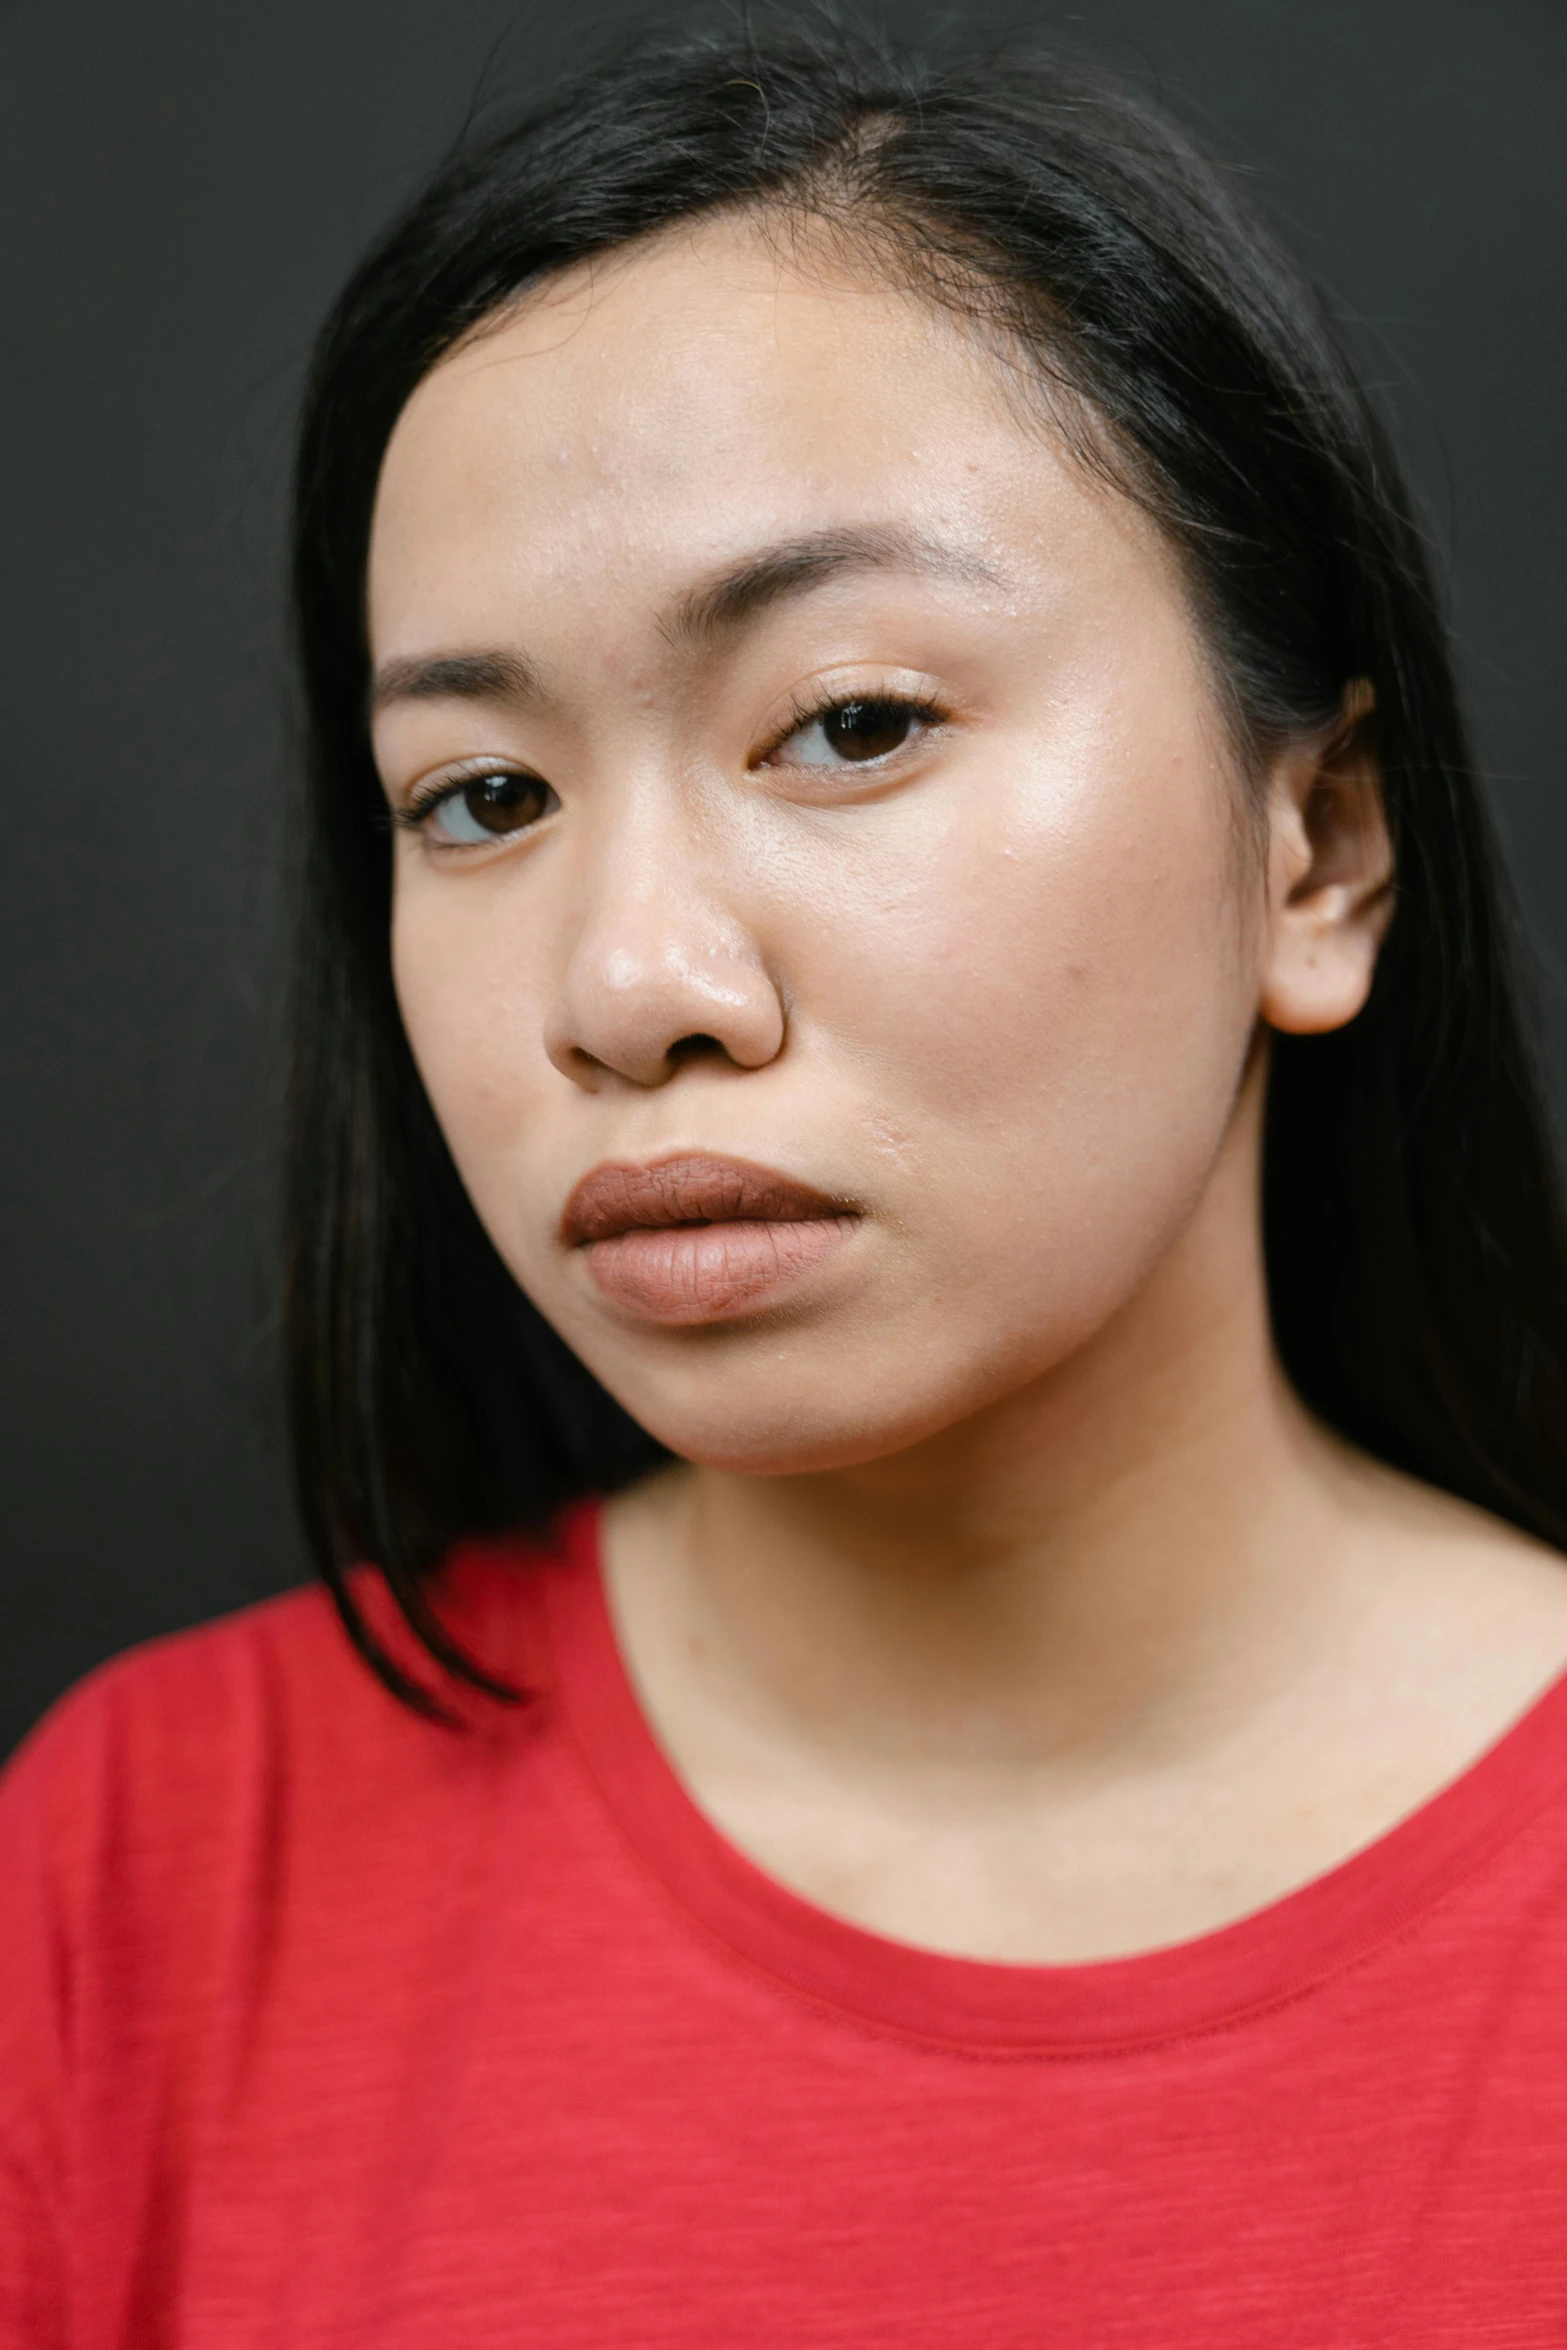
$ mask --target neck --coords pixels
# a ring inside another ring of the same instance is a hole
[[[943,1750],[1014,1766],[1222,1729],[1229,1706],[1265,1702],[1272,1679],[1313,1648],[1312,1623],[1333,1609],[1332,1528],[1348,1469],[1343,1451],[1310,1421],[1280,1375],[1269,1336],[1256,1201],[1260,1079],[1249,1084],[1198,1213],[1124,1312],[1067,1363],[967,1420],[891,1457],[828,1472],[772,1478],[680,1469],[611,1523],[611,1575],[635,1653],[686,1648],[749,1717],[766,1716],[780,1733],[940,1758]]]

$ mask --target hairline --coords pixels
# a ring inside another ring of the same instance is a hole
[[[1050,431],[1058,448],[1097,488],[1111,492],[1151,524],[1176,563],[1189,618],[1236,773],[1237,833],[1253,857],[1262,838],[1263,778],[1279,743],[1261,738],[1247,714],[1242,689],[1224,655],[1210,594],[1196,555],[1174,521],[1159,472],[1145,451],[1115,425],[1077,357],[1073,336],[1041,287],[1008,294],[987,271],[982,247],[963,254],[934,225],[911,210],[901,218],[854,177],[849,156],[837,155],[773,191],[710,204],[533,275],[460,328],[409,390],[409,400],[434,373],[499,332],[575,277],[584,280],[592,297],[596,273],[632,264],[643,255],[723,221],[752,225],[778,260],[804,274],[835,262],[841,274],[905,294],[963,327],[992,367],[997,389],[1027,429]]]

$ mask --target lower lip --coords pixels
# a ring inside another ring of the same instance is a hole
[[[636,1229],[587,1245],[584,1252],[591,1275],[608,1302],[642,1320],[670,1326],[688,1326],[734,1319],[774,1304],[783,1292],[838,1251],[850,1236],[858,1219],[842,1215],[793,1221],[742,1221]]]

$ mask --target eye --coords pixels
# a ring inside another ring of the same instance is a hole
[[[865,697],[835,702],[796,726],[768,755],[768,763],[829,767],[844,764],[867,764],[886,757],[904,746],[917,730],[939,722],[940,713],[927,706],[899,697]]]
[[[453,846],[483,845],[528,829],[560,806],[556,793],[542,778],[524,773],[505,771],[478,775],[443,788],[421,802],[417,800],[405,811],[403,821],[423,830],[439,844]]]

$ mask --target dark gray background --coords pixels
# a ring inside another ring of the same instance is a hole
[[[280,859],[288,756],[278,591],[280,509],[290,409],[312,327],[358,248],[460,126],[480,84],[526,93],[572,53],[558,14],[484,0],[14,1],[0,14],[8,578],[4,614],[3,1068],[6,1268],[1,1748],[74,1676],[119,1646],[282,1587],[303,1571],[287,1504],[274,1391],[269,1204]],[[1546,1040],[1557,1104],[1567,1098],[1567,826],[1558,725],[1567,574],[1561,555],[1567,353],[1567,17],[1549,0],[1100,0],[1087,8],[963,8],[962,23],[1036,25],[1150,83],[1250,176],[1258,200],[1342,300],[1395,415],[1445,561],[1483,755],[1546,966]],[[641,19],[645,7],[599,5],[591,26]]]

